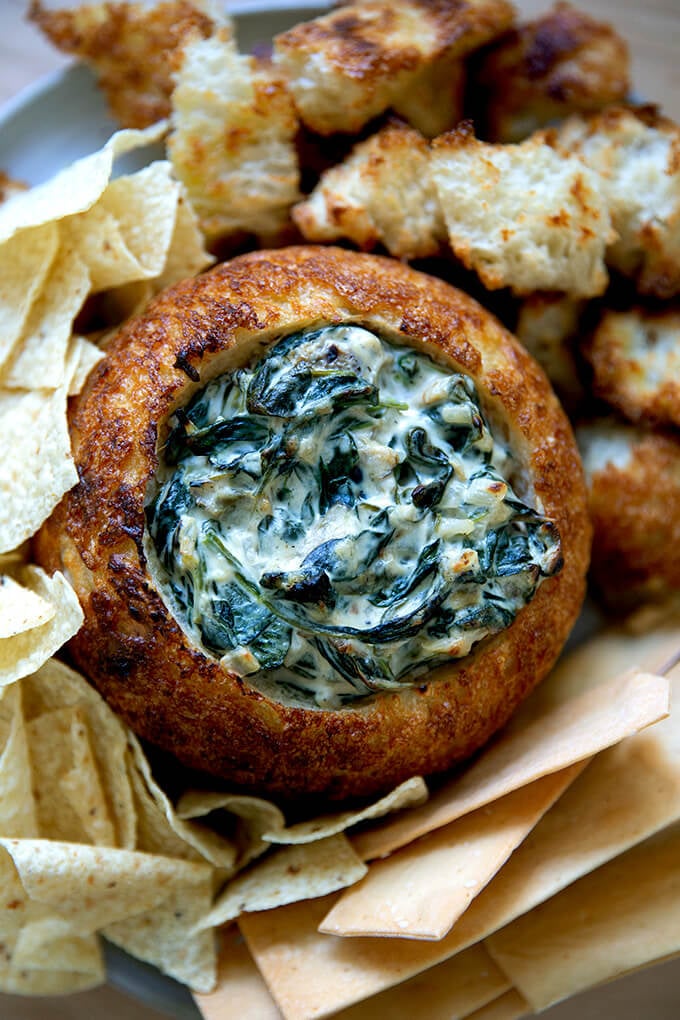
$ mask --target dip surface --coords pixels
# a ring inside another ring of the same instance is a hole
[[[443,662],[466,655],[477,642],[504,629],[561,563],[560,539],[553,524],[517,497],[507,480],[513,473],[512,452],[490,432],[472,379],[434,363],[426,354],[391,343],[360,326],[346,325],[310,329],[284,337],[251,366],[217,377],[173,415],[145,511],[156,582],[172,614],[194,644],[269,697],[285,703],[336,709],[378,691],[415,683],[424,672]]]

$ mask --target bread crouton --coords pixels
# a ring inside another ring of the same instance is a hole
[[[29,185],[24,182],[13,178],[5,172],[0,170],[0,204],[6,201],[16,194],[28,189]]]
[[[357,144],[346,161],[326,171],[309,198],[294,209],[293,218],[304,237],[311,241],[329,241],[347,237],[364,250],[370,250],[381,242],[392,255],[406,259],[437,254],[446,239],[446,232],[434,185],[430,176],[428,143],[416,130],[404,124],[393,122],[365,141]]]
[[[326,135],[336,132],[356,132],[371,119],[392,106],[404,113],[414,105],[408,93],[427,84],[427,69],[443,61],[443,66],[431,72],[440,83],[449,71],[451,62],[493,39],[511,26],[515,10],[509,0],[395,0],[364,0],[343,6],[323,16],[296,26],[274,39],[274,62],[287,77],[301,120],[314,131]],[[448,88],[437,94],[438,103],[444,101],[437,114],[437,123],[451,114],[446,110]],[[436,95],[430,83],[424,93]],[[427,105],[421,101],[419,107],[422,112]]]
[[[627,276],[633,278],[640,293],[669,298],[680,293],[680,127],[657,112],[653,107],[612,107],[588,119],[577,116],[570,118],[560,127],[557,138],[563,150],[580,154],[586,164],[600,174],[614,227],[620,237],[607,253],[607,262]]]
[[[584,463],[589,494],[589,510],[594,529],[591,567],[593,580],[600,593],[613,608],[628,610],[645,601],[663,602],[680,591],[680,440],[675,433],[641,429],[633,425],[606,420],[586,424],[575,430]]]
[[[611,225],[606,205],[600,193],[598,177],[574,157],[563,157],[552,149],[540,132],[518,145],[491,145],[475,139],[470,123],[464,121],[458,128],[432,141],[431,165],[452,248],[467,268],[475,270],[488,290],[509,287],[520,296],[538,290],[555,290],[575,298],[596,296],[605,290],[608,278],[604,263],[604,251],[611,238]]]
[[[580,319],[585,303],[560,294],[538,292],[528,297],[520,306],[515,332],[518,338],[543,368],[564,404],[573,407],[583,399],[584,391],[579,372],[576,348]]]
[[[150,7],[142,3],[108,2],[63,9],[48,9],[38,0],[34,0],[29,10],[29,17],[61,51],[77,56],[92,67],[106,96],[112,116],[124,127],[143,128],[169,116],[172,79],[173,55],[191,38],[209,36],[217,27],[216,17],[198,0],[169,0]],[[225,18],[219,18],[220,24],[225,25]]]
[[[645,420],[651,423],[680,426],[680,309],[672,308],[656,311],[635,308],[625,312],[606,311],[583,351],[593,368],[593,391],[634,422]]]
[[[224,32],[210,38],[193,42],[185,48],[173,97],[172,131],[168,139],[168,153],[177,176],[185,185],[208,241],[243,231],[254,234],[266,241],[273,240],[289,218],[290,207],[299,199],[299,169],[294,140],[298,124],[291,99],[283,83],[266,64],[260,64],[252,57],[240,55],[233,40]]]
[[[598,111],[608,104],[625,100],[630,86],[630,60],[627,44],[610,25],[595,20],[586,13],[565,3],[558,3],[551,11],[509,33],[496,44],[485,59],[479,73],[479,81],[486,95],[486,131],[491,140],[502,142],[517,142],[552,121],[563,118],[572,113]]]

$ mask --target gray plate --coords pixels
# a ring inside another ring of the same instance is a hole
[[[40,183],[74,160],[100,148],[118,127],[107,114],[106,107],[89,70],[78,64],[46,78],[25,91],[4,107],[0,116],[0,167],[13,177],[35,184]],[[611,985],[583,994],[542,1014],[550,1020],[680,1020],[680,959],[630,976]],[[179,1020],[200,1020],[200,1016],[186,988],[112,946],[107,946],[106,955],[109,979],[113,985],[169,1017]],[[249,3],[247,13],[238,14],[238,4],[232,5],[236,18],[239,43],[242,50],[247,51],[307,17],[315,16],[322,8],[320,4],[302,3],[270,10],[267,4]],[[136,152],[119,163],[121,172],[129,172],[164,154],[159,148],[154,147]],[[579,623],[578,636],[580,641],[597,626],[597,616],[589,612]],[[428,1020],[425,1010],[419,1020]]]

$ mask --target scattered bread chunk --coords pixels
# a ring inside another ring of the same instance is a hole
[[[520,296],[539,290],[555,290],[575,298],[596,296],[604,292],[608,279],[604,261],[605,248],[612,238],[610,218],[599,188],[598,176],[574,157],[566,157],[553,150],[540,131],[519,145],[493,145],[476,140],[470,122],[462,122],[456,129],[435,139],[432,144],[432,171],[445,219],[451,247],[467,268],[475,270],[488,290],[509,287]]]
[[[298,25],[274,39],[274,62],[287,77],[302,121],[315,132],[326,135],[336,132],[356,132],[371,119],[391,107],[406,115],[416,102],[409,93],[423,87],[425,99],[418,104],[421,112],[426,111],[428,93],[440,103],[434,127],[451,116],[446,107],[448,88],[439,92],[431,81],[442,81],[451,70],[453,62],[497,37],[514,23],[514,8],[508,0],[453,0],[449,3],[429,0],[365,0],[345,5],[318,18]],[[428,118],[435,116],[435,111],[429,111]]]
[[[677,307],[653,311],[638,307],[624,312],[606,311],[584,349],[585,355],[593,367],[593,391],[635,423],[642,420],[655,424],[680,426],[680,311]]]
[[[680,590],[680,438],[674,433],[642,429],[630,424],[607,420],[599,420],[579,427],[576,433],[583,460],[589,492],[589,509],[594,531],[591,568],[596,587],[609,605],[622,610],[630,609],[645,601],[664,602]]]
[[[306,240],[320,242],[348,238],[364,250],[370,250],[381,242],[393,256],[409,259],[437,254],[446,242],[446,232],[434,185],[430,175],[429,147],[425,138],[408,125],[394,121],[355,147],[347,160],[325,172],[309,198],[294,209],[292,217]]]
[[[458,57],[450,58],[446,57],[429,64],[409,82],[408,88],[396,98],[392,104],[393,111],[428,138],[432,138],[454,127],[463,118],[466,81],[466,63]]]
[[[563,403],[568,407],[574,407],[583,400],[584,391],[579,372],[576,348],[581,316],[586,303],[557,293],[538,292],[528,297],[520,306],[515,332],[518,338],[545,371]]]
[[[143,128],[169,116],[171,95],[173,87],[172,75],[173,57],[191,37],[209,37],[216,27],[216,15],[198,0],[169,0],[150,7],[142,3],[108,2],[63,9],[50,9],[37,0],[29,8],[29,16],[59,50],[76,56],[92,67],[106,96],[111,113],[123,127]]]
[[[262,241],[273,242],[289,220],[290,207],[300,198],[298,158],[294,143],[298,123],[292,102],[284,84],[267,63],[259,63],[255,58],[239,54],[230,33],[222,31],[208,39],[192,41],[184,50],[173,95],[172,131],[168,139],[168,153],[178,178],[183,182],[208,242],[239,232],[257,235]]]
[[[610,24],[597,21],[584,11],[576,9],[567,3],[558,3],[550,11],[510,32],[497,43],[485,59],[478,76],[487,98],[485,114],[487,133],[492,140],[500,142],[517,142],[550,122],[578,112],[597,112],[608,104],[623,101],[630,91],[630,59],[627,45]]]
[[[610,108],[588,119],[577,116],[569,118],[559,129],[557,139],[563,150],[580,154],[586,164],[601,175],[604,192],[618,238],[607,253],[607,262],[625,275],[634,279],[640,293],[669,298],[680,293],[680,127],[658,113],[655,107],[619,107]]]
[[[24,182],[13,178],[4,171],[0,171],[0,204],[6,201],[14,195],[20,192],[27,190],[29,186]]]

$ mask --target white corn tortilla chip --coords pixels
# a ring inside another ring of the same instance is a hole
[[[0,641],[10,638],[44,624],[53,618],[56,612],[55,607],[30,589],[21,585],[8,575],[0,575]]]
[[[0,832],[9,837],[18,838],[29,838],[37,833],[37,820],[33,788],[31,763],[23,711],[21,684],[0,690]]]
[[[78,160],[44,183],[24,192],[18,192],[0,206],[0,243],[14,236],[18,231],[61,220],[65,217],[80,213],[88,209],[99,199],[110,179],[116,157],[160,140],[167,129],[167,122],[160,122],[144,130],[128,129],[115,133],[102,149]]]
[[[24,330],[33,303],[40,292],[58,250],[59,234],[57,226],[52,222],[29,230],[23,231],[10,240],[0,244],[0,370],[4,366]]]
[[[204,915],[212,899],[213,879],[211,869],[207,869],[202,882],[186,886],[180,885],[160,905],[145,913],[110,924],[102,930],[105,937],[133,956],[159,968],[162,972],[198,991],[209,992],[214,988],[216,980],[216,939],[213,931],[196,932],[195,927],[199,918]]]
[[[680,952],[680,825],[675,824],[585,877],[485,941],[494,958],[534,1009],[542,1009],[581,990],[614,978],[646,964]]]
[[[84,336],[76,335],[70,338],[69,347],[67,353],[67,363],[73,366],[68,387],[68,397],[74,396],[81,392],[89,374],[92,370],[104,357],[104,352]]]
[[[11,637],[0,640],[0,687],[9,684],[36,671],[67,641],[76,633],[83,621],[83,615],[77,596],[62,574],[58,572],[50,577],[39,567],[29,566],[23,569],[22,578],[24,583],[42,599],[55,608],[55,614],[45,623]]]
[[[56,258],[40,293],[33,302],[21,339],[15,348],[4,379],[4,385],[10,389],[55,388],[63,386],[68,382],[66,371],[67,350],[74,320],[82,307],[89,290],[90,280],[86,265],[74,252],[69,258]]]
[[[194,276],[201,272],[216,260],[207,252],[204,245],[204,238],[199,226],[198,219],[187,196],[185,186],[180,184],[180,189],[173,232],[162,273],[155,283],[156,289],[162,290],[183,279]]]
[[[263,911],[304,899],[316,898],[353,884],[365,876],[367,868],[356,855],[345,837],[339,834],[305,845],[284,847],[272,853],[229,882],[224,891],[208,914],[198,923],[197,930],[218,926],[234,919],[245,911]]]
[[[53,390],[12,391],[0,388],[0,433],[3,437],[4,455],[0,464],[0,490],[4,493],[0,510],[0,553],[13,549],[32,536],[47,518],[63,496],[79,479],[71,454],[71,446],[66,417],[66,386]]]
[[[630,673],[590,690],[586,690],[556,705],[548,704],[535,714],[529,710],[500,735],[463,774],[450,780],[421,807],[382,825],[379,829],[359,834],[352,841],[357,851],[365,860],[383,856],[425,834],[534,780],[582,760],[668,715],[668,683],[663,678],[641,673]]]
[[[28,725],[43,715],[67,708],[76,708],[86,717],[89,734],[92,738],[92,752],[105,794],[110,817],[114,825],[116,845],[130,850],[135,846],[136,822],[132,792],[126,768],[127,731],[121,721],[85,679],[57,659],[50,659],[34,674],[20,682]]]
[[[236,860],[236,847],[232,841],[223,837],[204,826],[180,818],[170,800],[153,777],[149,763],[136,737],[130,732],[127,738],[131,749],[131,767],[137,769],[151,797],[164,817],[170,830],[182,841],[198,853],[199,858],[225,871],[233,871]],[[157,826],[156,833],[160,831]]]
[[[63,249],[69,256],[74,253],[85,262],[90,275],[93,293],[141,280],[157,278],[163,270],[173,235],[180,187],[172,178],[170,164],[160,160],[134,174],[118,178],[110,183],[92,208],[79,215],[67,218],[60,225]]]
[[[81,706],[68,706],[41,715],[31,720],[27,727],[27,736],[30,748],[35,788],[37,795],[38,831],[33,835],[63,842],[84,843],[102,846],[116,846],[116,834],[90,741],[86,711]]]
[[[441,940],[550,807],[585,767],[584,762],[536,781],[431,833],[384,860],[373,862],[366,878],[343,895],[319,927],[322,933],[349,936],[380,936]]]
[[[301,844],[328,837],[345,830],[362,822],[378,818],[390,813],[424,804],[428,797],[428,788],[422,777],[414,777],[401,784],[388,794],[372,804],[360,810],[338,812],[333,814],[323,815],[311,820],[286,827],[273,827],[265,832],[262,838],[273,843]]]

